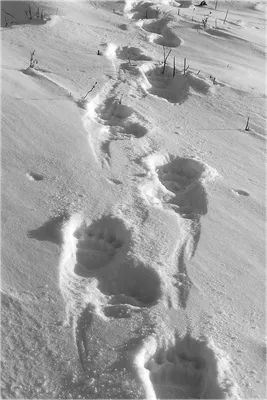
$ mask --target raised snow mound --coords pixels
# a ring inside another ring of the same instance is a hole
[[[267,6],[265,1],[261,1],[259,2],[255,3],[257,4],[252,4],[250,3],[248,8],[255,11],[266,12],[266,6]]]

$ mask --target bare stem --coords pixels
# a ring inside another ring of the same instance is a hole
[[[224,21],[225,24],[228,14],[229,10],[227,10],[226,13]]]
[[[11,14],[7,12],[2,8],[2,11],[6,14],[10,16],[15,19],[15,17]]]
[[[92,88],[88,91],[84,97],[81,98],[84,100],[85,100],[89,93],[92,92],[92,91],[95,87],[97,84],[97,83],[96,81]]]
[[[250,117],[248,117],[245,129],[245,131],[249,131],[249,123]]]
[[[172,50],[171,48],[166,56],[166,53],[165,46],[163,46],[164,58],[163,63],[163,67],[162,74],[164,74],[166,66],[167,60]]]

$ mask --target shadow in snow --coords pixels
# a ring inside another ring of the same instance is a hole
[[[68,215],[69,214],[65,213],[64,214],[54,217],[51,218],[41,226],[40,227],[36,229],[28,230],[27,234],[28,238],[33,238],[39,241],[49,241],[55,244],[60,245],[62,244],[62,237],[61,228],[63,223],[67,218],[68,220]]]

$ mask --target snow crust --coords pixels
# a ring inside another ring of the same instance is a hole
[[[1,5],[2,63],[2,236],[1,304],[2,322],[2,398],[97,398],[184,399],[188,398],[225,399],[264,398],[266,393],[265,226],[266,177],[265,164],[266,126],[266,36],[266,3],[261,1],[217,1],[207,1],[205,8],[192,1],[88,0],[84,1],[46,2],[3,1]]]

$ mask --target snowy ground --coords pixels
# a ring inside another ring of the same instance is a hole
[[[56,2],[30,2],[33,19],[25,1],[1,1],[2,67],[2,324],[2,398],[101,398],[180,399],[191,398],[222,399],[265,398],[266,389],[265,296],[265,188],[266,96],[264,83],[266,46],[265,39],[266,10],[264,1],[217,1],[208,1],[208,7],[194,7],[191,1],[162,0],[136,1],[89,0]],[[29,69],[30,54],[39,62]],[[164,67],[163,46],[168,57]],[[249,130],[244,130],[249,116]]]

